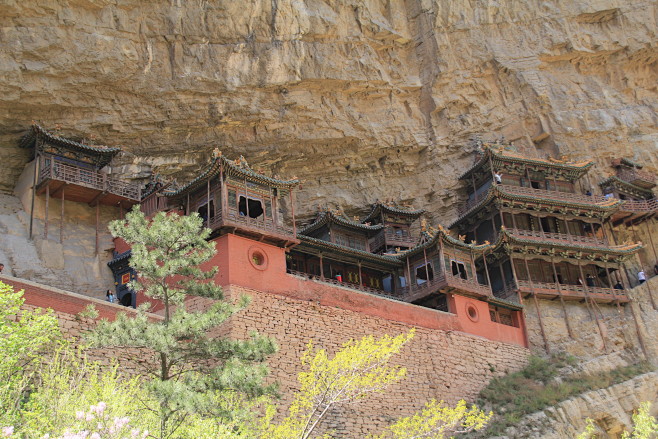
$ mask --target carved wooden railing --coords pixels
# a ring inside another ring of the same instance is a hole
[[[569,297],[567,296],[582,298],[590,297],[594,299],[601,299],[614,301],[620,299],[625,300],[627,296],[623,290],[603,287],[574,285],[568,284],[559,284],[559,291],[556,283],[534,282],[523,280],[518,280],[518,287],[521,291],[528,292],[535,292],[539,294],[547,292],[557,296],[561,294],[565,297]]]
[[[405,301],[413,301],[433,291],[448,287],[454,288],[463,292],[476,294],[484,296],[492,296],[490,287],[476,282],[463,279],[460,277],[445,273],[437,273],[432,280],[419,284],[403,287],[400,294]]]
[[[638,201],[624,200],[620,210],[631,212],[647,213],[652,212],[658,212],[658,198],[653,198],[655,199]]]
[[[117,195],[136,201],[140,201],[141,197],[141,187],[136,184],[128,183],[124,181],[110,177],[103,173],[90,169],[64,162],[54,157],[48,157],[49,164],[47,166],[45,158],[42,162],[42,167],[39,174],[39,182],[49,179],[61,181],[110,193]]]
[[[290,269],[286,269],[287,273],[292,275],[327,284],[369,293],[400,301],[403,301],[403,299],[382,290],[357,284],[338,280],[336,279],[322,277],[315,275]]]
[[[210,221],[208,227],[213,228],[219,227],[222,221],[235,223],[259,229],[264,231],[268,231],[288,235],[293,235],[293,229],[283,225],[278,224],[271,218],[266,217],[263,215],[257,218],[251,218],[248,216],[241,214],[237,208],[229,208],[224,216],[224,212],[219,211]]]
[[[627,182],[644,186],[649,186],[653,187],[656,183],[656,176],[650,173],[636,169],[620,169],[617,174],[618,178]]]
[[[534,231],[519,229],[508,229],[514,235],[539,241],[543,241],[559,243],[587,244],[602,247],[608,247],[608,243],[604,240],[591,236],[583,236],[568,234],[550,232]]]

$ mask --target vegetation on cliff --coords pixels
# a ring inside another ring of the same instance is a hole
[[[548,358],[531,355],[527,366],[521,370],[493,380],[481,391],[479,404],[491,408],[496,414],[486,431],[486,437],[501,435],[507,427],[518,424],[523,416],[530,414],[587,391],[601,389],[622,382],[651,370],[651,365],[643,362],[610,370],[590,374],[576,373],[560,376],[561,371],[570,366],[576,366],[578,359],[562,353]]]

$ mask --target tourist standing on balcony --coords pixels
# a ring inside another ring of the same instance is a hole
[[[588,189],[585,194],[587,196],[592,196],[592,194],[591,190]]]
[[[643,270],[642,269],[638,272],[637,276],[639,285],[640,284],[644,284],[642,283],[646,282],[646,276]]]
[[[502,184],[502,174],[495,172],[494,175],[495,183],[498,184]]]
[[[622,281],[616,281],[618,282],[614,285],[614,289],[621,290],[623,290],[623,286],[621,282]]]
[[[654,271],[655,275],[658,275],[658,261],[654,266]],[[0,272],[2,271],[1,268],[3,267],[0,267]]]
[[[588,287],[593,287],[595,286],[595,282],[594,277],[590,274],[589,273],[586,277],[586,283]]]

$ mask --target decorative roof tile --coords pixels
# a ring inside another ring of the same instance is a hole
[[[351,220],[340,212],[328,208],[324,208],[319,212],[314,221],[314,222],[301,229],[299,233],[305,235],[317,230],[326,224],[333,223],[360,231],[377,231],[383,229],[384,225],[372,225],[364,224]]]
[[[169,191],[165,191],[164,194],[170,197],[179,196],[195,190],[210,179],[219,175],[223,166],[225,174],[244,179],[250,182],[261,184],[266,186],[284,189],[289,189],[296,186],[300,183],[298,179],[286,180],[282,180],[266,176],[253,171],[248,165],[243,156],[236,160],[230,160],[223,156],[219,150],[215,148],[211,161],[206,167],[195,179],[183,186],[175,190]]]
[[[372,221],[378,218],[382,211],[397,215],[407,216],[416,219],[426,211],[422,209],[415,210],[412,208],[404,206],[398,206],[397,203],[389,202],[382,202],[378,201],[372,205],[371,212],[360,222],[364,223]]]
[[[97,162],[99,166],[104,166],[108,164],[115,155],[122,150],[118,147],[110,147],[102,145],[93,145],[85,144],[63,137],[58,134],[48,131],[35,122],[34,122],[30,130],[21,140],[19,146],[23,148],[30,148],[35,147],[39,138],[49,143],[89,155],[98,157]]]

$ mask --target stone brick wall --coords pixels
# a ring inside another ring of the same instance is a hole
[[[398,417],[408,415],[419,409],[427,400],[436,399],[454,403],[460,399],[473,400],[490,379],[521,368],[526,362],[529,350],[516,344],[494,341],[447,328],[425,327],[417,327],[416,336],[393,361],[408,368],[408,376],[404,381],[392,387],[383,395],[376,395],[338,411],[329,417],[325,427],[335,429],[337,438],[361,438],[378,431]],[[309,340],[313,340],[315,345],[334,353],[346,341],[368,335],[395,335],[409,331],[413,325],[376,315],[362,313],[349,308],[353,304],[337,302],[329,305],[309,300],[262,292],[237,286],[225,287],[225,294],[229,300],[245,293],[252,298],[250,306],[236,315],[226,324],[215,330],[215,335],[245,338],[254,330],[275,338],[280,348],[279,352],[270,358],[270,381],[279,381],[283,408],[287,407],[297,386],[297,374],[301,369],[300,359]],[[99,300],[15,278],[0,277],[3,282],[14,285],[16,289],[25,289],[26,308],[46,307],[53,308],[67,337],[77,337],[94,327],[95,321],[76,316],[89,303],[95,304],[101,317],[113,319],[118,311],[134,312],[133,310]],[[117,358],[125,372],[132,373],[137,370],[137,364],[149,360],[144,351],[115,348],[91,350],[88,355],[93,359],[108,364],[111,358]],[[192,298],[187,302],[190,308],[202,309],[209,304],[208,299]]]
[[[335,429],[339,438],[361,438],[378,431],[397,417],[411,414],[432,398],[455,403],[460,399],[473,400],[481,389],[494,377],[519,369],[525,364],[529,350],[518,345],[492,341],[461,332],[419,327],[414,338],[394,361],[408,368],[408,377],[385,393],[350,406],[332,415],[325,426]],[[313,301],[305,301],[275,294],[270,294],[231,285],[224,290],[229,297],[245,294],[251,297],[252,301],[248,308],[232,318],[230,325],[230,335],[239,338],[247,337],[252,330],[276,338],[281,350],[270,359],[271,379],[280,383],[284,406],[288,407],[292,391],[297,388],[297,374],[300,370],[300,358],[309,340],[333,353],[346,341],[371,334],[378,336],[384,334],[395,335],[409,331],[411,325],[332,306],[325,306]]]

